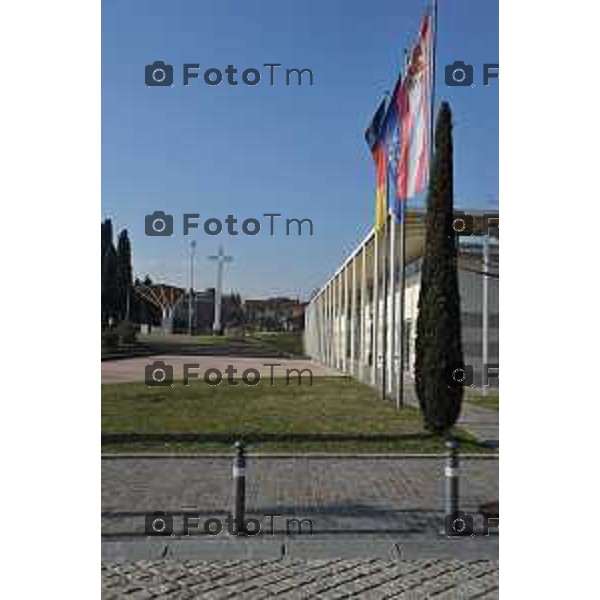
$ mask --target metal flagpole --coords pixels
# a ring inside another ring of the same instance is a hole
[[[378,244],[379,233],[376,225],[374,235],[374,250],[373,273],[372,304],[373,304],[372,315],[372,383],[375,388],[377,386],[378,339],[378,308],[379,300],[378,287],[379,279],[378,275],[379,271],[378,261],[379,255],[379,242]]]
[[[435,88],[436,60],[437,41],[438,21],[438,0],[433,0],[432,17],[432,27],[433,31],[431,32],[432,38],[431,50],[432,54],[431,59],[431,70],[430,81],[431,85],[430,104],[430,169],[431,169],[433,157],[434,149],[435,107]]]
[[[368,359],[368,348],[366,343],[367,335],[367,329],[366,325],[367,321],[367,304],[366,300],[367,296],[367,254],[368,240],[366,240],[363,245],[361,253],[361,284],[360,307],[360,336],[359,359],[359,372],[358,379],[365,384],[368,379],[367,375]]]
[[[193,303],[194,273],[194,269],[193,265],[194,261],[194,253],[196,245],[196,241],[192,239],[190,246],[190,282],[188,302],[188,335],[192,336],[193,310]]]
[[[387,336],[386,332],[387,328],[387,257],[388,221],[388,215],[386,212],[386,219],[384,226],[382,241],[382,306],[381,349],[382,358],[381,365],[381,391],[382,399],[386,400],[387,394]],[[386,202],[389,207],[389,187],[387,161],[386,155]]]
[[[389,296],[391,315],[390,313],[389,342],[390,383],[392,397],[394,397],[396,392],[395,357],[396,357],[395,348],[396,305],[395,298],[395,246],[396,230],[395,215],[392,209],[390,211],[390,256],[389,285]]]
[[[399,249],[400,283],[399,313],[398,320],[400,324],[399,347],[399,374],[397,402],[397,406],[399,409],[404,407],[404,385],[405,343],[406,332],[405,331],[405,234],[405,222],[406,220],[405,199],[400,199],[400,232]]]
[[[400,259],[400,296],[399,319],[401,324],[400,345],[399,388],[398,403],[400,407],[404,407],[404,382],[405,358],[406,350],[409,342],[405,325],[405,289],[406,271],[405,267],[406,243],[406,235],[405,231],[406,225],[407,212],[405,204],[406,199],[401,199]],[[433,0],[432,22],[431,66],[430,125],[430,151],[429,172],[433,164],[434,148],[434,114],[435,92],[436,49],[437,29],[437,0]]]
[[[405,343],[405,267],[405,229],[406,213],[405,204],[408,200],[404,198],[399,198],[398,201],[400,213],[399,265],[399,307],[397,319],[399,334],[398,344],[399,348],[398,383],[396,401],[397,409],[404,408],[404,385]],[[409,53],[405,50],[405,77],[407,72],[408,63],[410,59]],[[400,126],[402,122],[402,115],[398,115]]]
[[[489,283],[488,279],[489,265],[489,252],[488,237],[484,231],[483,244],[483,279],[482,302],[482,389],[482,393],[485,397],[487,393],[486,378],[486,366],[488,363],[488,330],[489,326],[488,307],[488,287]]]

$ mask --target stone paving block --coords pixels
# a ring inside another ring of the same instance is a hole
[[[328,561],[271,561],[207,562],[141,561],[125,563],[104,563],[102,570],[102,598],[206,598],[212,600],[224,600],[228,598],[238,598],[250,600],[270,598],[283,599],[292,598],[360,598],[366,600],[392,598],[498,598],[498,561],[422,560],[418,561],[346,560]]]

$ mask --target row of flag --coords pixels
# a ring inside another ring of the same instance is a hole
[[[433,66],[433,38],[431,14],[426,14],[422,21],[418,39],[408,53],[404,76],[400,75],[390,98],[382,100],[365,134],[366,139],[374,160],[376,172],[375,228],[379,231],[385,224],[390,207],[396,217],[401,219],[403,202],[426,189],[430,164],[430,125]]]

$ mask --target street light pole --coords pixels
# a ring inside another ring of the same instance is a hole
[[[483,241],[483,262],[482,317],[482,392],[484,396],[487,395],[486,374],[486,366],[488,363],[488,350],[489,346],[488,342],[489,332],[489,315],[488,311],[489,297],[489,284],[488,273],[490,269],[489,248],[489,243],[488,236],[484,234]]]
[[[196,244],[196,240],[192,240],[190,244],[190,281],[188,303],[188,335],[192,336],[193,310],[193,298],[194,276],[194,256]]]
[[[214,311],[213,334],[219,335],[221,332],[221,314],[222,292],[222,284],[224,263],[233,261],[233,256],[225,255],[221,245],[217,255],[210,255],[208,260],[217,261],[217,279],[215,291],[215,304]]]

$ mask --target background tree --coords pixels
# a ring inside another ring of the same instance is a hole
[[[117,263],[116,268],[116,288],[117,310],[119,319],[123,320],[131,318],[132,290],[132,274],[131,251],[131,246],[127,230],[125,229],[120,232],[118,238],[116,256]]]
[[[102,223],[101,230],[101,317],[103,324],[107,323],[111,318],[116,316],[117,312],[118,299],[117,288],[117,254],[113,242],[113,229],[111,219],[107,219]]]
[[[148,324],[154,321],[152,308],[147,301],[137,294],[136,294],[132,288],[130,301],[131,305],[130,309],[131,313],[131,318],[135,323],[144,324]],[[147,273],[142,281],[137,276],[132,287],[149,286],[153,285],[153,281]]]
[[[243,304],[241,296],[239,293],[232,293],[231,295],[226,303],[227,309],[227,321],[229,326],[239,326],[243,324],[245,320],[245,316],[243,308]]]
[[[453,163],[452,118],[449,104],[443,102],[438,113],[435,135],[435,154],[432,167],[427,204],[425,250],[422,262],[421,285],[418,306],[415,369],[416,390],[426,427],[436,433],[445,433],[454,425],[460,414],[463,391],[462,386],[453,383],[452,376],[453,371],[464,366],[461,337],[460,304],[456,263],[456,242],[454,230],[450,226],[453,214]]]

